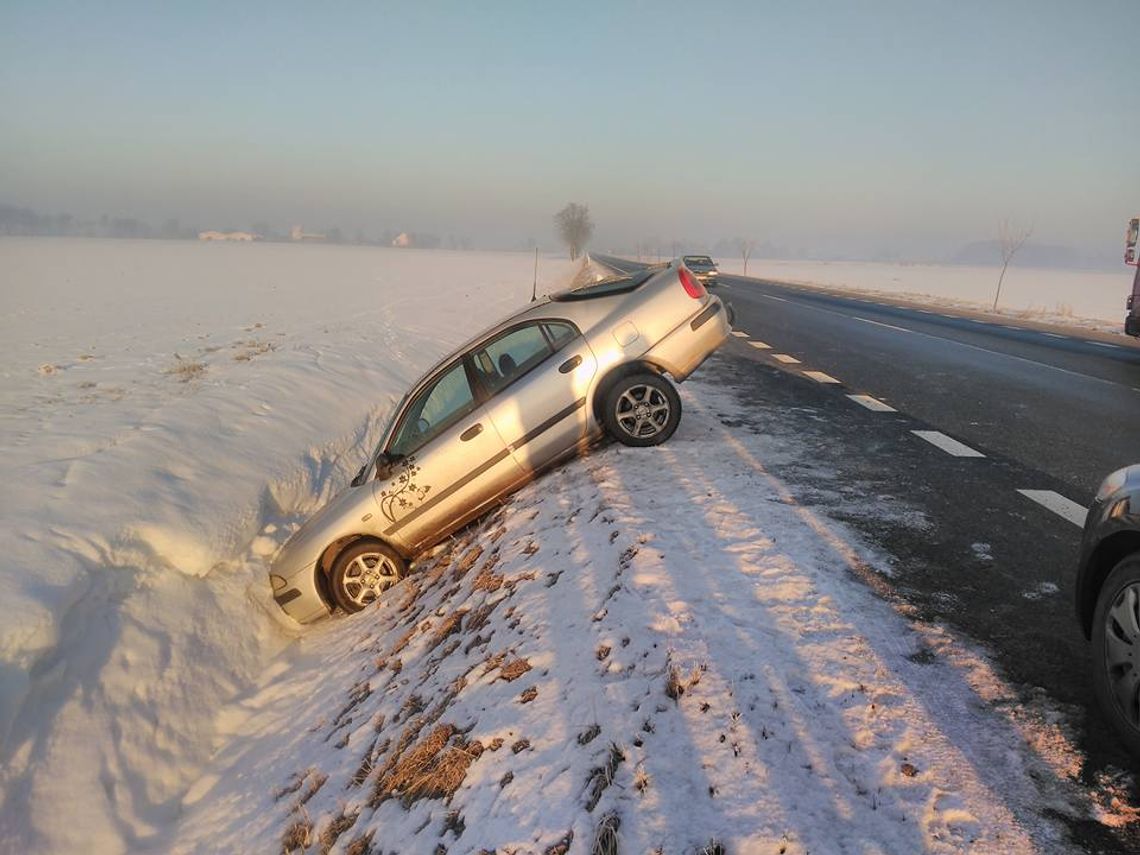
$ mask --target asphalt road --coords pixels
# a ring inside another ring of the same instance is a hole
[[[1025,703],[1061,710],[1086,758],[1081,778],[1093,788],[1115,769],[1140,769],[1120,747],[1095,708],[1086,645],[1074,619],[1072,590],[1084,511],[1104,474],[1140,459],[1140,348],[1128,342],[1112,347],[1080,334],[1009,328],[1000,320],[975,320],[916,309],[727,275],[715,292],[734,305],[739,334],[702,368],[699,376],[733,392],[746,413],[723,413],[724,423],[771,437],[774,452],[766,465],[788,485],[798,500],[848,524],[883,553],[886,570],[876,586],[917,618],[949,624],[985,648]],[[1140,852],[1140,828],[1111,829],[1089,822],[1072,824],[1073,842],[1091,851]],[[626,270],[643,265],[603,256],[602,262]]]
[[[736,327],[754,334],[777,352],[787,354],[842,381],[845,386],[871,396],[928,423],[972,448],[1000,453],[1065,484],[1070,499],[1087,506],[1104,476],[1113,470],[1140,461],[1140,348],[1126,340],[1118,345],[1006,326],[1001,322],[982,322],[914,309],[815,292],[760,280],[726,276],[715,291],[736,308]],[[602,257],[604,263],[640,268],[637,263]]]

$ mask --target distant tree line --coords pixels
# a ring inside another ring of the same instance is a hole
[[[94,219],[83,219],[69,213],[41,214],[29,208],[0,204],[0,236],[69,236],[74,237],[196,240],[203,229],[196,225],[183,225],[178,218],[168,218],[159,226],[131,217],[113,217],[106,214]],[[359,229],[349,236],[336,226],[323,230],[325,243],[388,246],[403,232],[391,229],[370,235]],[[444,236],[428,232],[407,232],[413,248],[467,250],[475,248],[469,238],[452,234]],[[246,228],[236,228],[225,222],[220,229],[215,224],[208,227],[223,232],[249,231],[270,242],[291,242],[290,228],[278,228],[262,220]]]

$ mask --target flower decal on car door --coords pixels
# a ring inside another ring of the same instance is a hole
[[[394,523],[397,517],[421,502],[430,490],[430,485],[418,486],[415,480],[421,469],[415,464],[415,455],[400,460],[398,474],[390,481],[388,486],[380,493],[379,502],[381,511],[387,520]]]

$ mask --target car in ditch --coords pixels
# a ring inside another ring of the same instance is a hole
[[[681,262],[707,287],[718,284],[719,272],[716,263],[707,255],[687,255],[682,257]]]
[[[1140,467],[1139,463],[1114,472],[1104,480],[1086,517],[1075,586],[1075,606],[1082,631],[1090,643],[1094,689],[1100,707],[1123,742],[1136,759],[1140,761]]]
[[[723,304],[683,265],[614,276],[534,302],[486,331],[438,363],[400,400],[372,456],[347,488],[295,532],[271,560],[270,579],[274,599],[292,618],[307,623],[338,609],[354,613],[374,601],[403,576],[411,559],[480,515],[537,475],[607,435],[630,446],[654,446],[671,437],[681,419],[681,403],[673,384],[684,381],[728,337],[730,327]]]

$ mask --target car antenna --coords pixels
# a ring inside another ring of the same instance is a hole
[[[534,280],[532,290],[532,298],[531,302],[535,302],[537,298],[536,296],[537,286],[538,255],[538,248],[536,245],[535,251]]]

